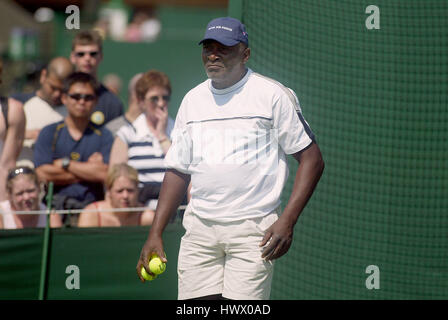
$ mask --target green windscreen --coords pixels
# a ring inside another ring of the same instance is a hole
[[[288,254],[277,261],[271,299],[448,299],[448,139],[447,77],[448,1],[408,0],[372,1],[348,0],[243,0],[238,14],[247,27],[251,50],[250,67],[255,71],[275,79],[295,90],[299,98],[304,116],[315,134],[326,164],[325,171],[316,191],[295,227],[294,242]],[[284,207],[292,189],[297,163],[290,157],[290,176],[282,199]],[[365,10],[372,3],[376,11]]]

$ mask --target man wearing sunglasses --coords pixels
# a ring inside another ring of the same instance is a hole
[[[101,36],[95,31],[86,30],[78,33],[74,38],[72,44],[72,50],[70,56],[70,60],[75,67],[76,71],[87,73],[97,79],[97,71],[103,57]],[[123,115],[123,105],[120,99],[114,94],[107,89],[104,85],[99,83],[98,96],[94,111],[91,116],[91,121],[98,125],[103,125],[116,118]]]
[[[34,163],[39,179],[46,182],[53,181],[55,185],[54,192],[54,209],[81,209],[91,202],[103,200],[103,183],[107,173],[110,151],[113,141],[113,137],[110,131],[103,127],[98,127],[91,122],[90,118],[96,102],[98,86],[96,81],[89,73],[75,72],[66,79],[62,99],[67,109],[68,115],[64,120],[47,126],[42,129],[35,146],[34,155]],[[76,216],[71,223],[76,224]]]

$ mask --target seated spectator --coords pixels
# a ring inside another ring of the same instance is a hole
[[[26,128],[24,145],[18,159],[18,165],[34,166],[33,161],[33,147],[36,140],[41,129],[45,126],[55,122],[62,121],[66,113],[65,107],[62,105],[61,98],[63,87],[63,82],[67,76],[73,72],[73,67],[70,61],[64,57],[58,57],[51,60],[47,67],[41,71],[40,80],[40,88],[36,91],[36,95],[27,101],[23,106],[26,118]]]
[[[102,44],[102,39],[98,32],[91,30],[84,30],[76,34],[72,42],[72,50],[70,56],[70,61],[75,65],[75,71],[87,73],[97,79],[97,71],[103,57]],[[118,97],[106,88],[103,84],[99,83],[97,95],[98,96],[95,107],[91,115],[91,120],[94,124],[99,125],[105,124],[119,116],[123,115],[124,111],[122,102]]]
[[[139,200],[146,205],[155,208],[156,202],[148,203],[151,199],[157,199],[164,176],[165,171],[164,158],[171,144],[170,135],[174,125],[174,120],[168,116],[168,103],[170,99],[171,91],[171,86],[168,78],[164,73],[154,70],[150,70],[142,75],[136,84],[136,94],[138,103],[143,113],[131,124],[121,128],[117,133],[111,152],[110,161],[111,165],[118,163],[127,163],[138,170],[140,185],[141,190]]]
[[[103,184],[107,174],[110,150],[113,142],[113,135],[105,128],[96,126],[90,122],[90,116],[96,102],[98,85],[94,77],[88,74],[80,72],[75,72],[68,77],[64,84],[64,92],[62,96],[62,101],[67,109],[68,115],[64,120],[47,126],[42,129],[36,142],[34,152],[34,162],[39,180],[47,182],[54,181],[54,209],[81,209],[90,203],[104,199]]]
[[[153,42],[159,37],[162,27],[160,20],[157,17],[154,8],[148,8],[144,9],[139,9],[135,10],[127,27],[126,31],[124,35],[124,40],[128,42]]]
[[[8,208],[0,217],[2,221],[2,225],[4,229],[41,228],[46,227],[47,215],[45,214],[15,214],[16,211],[46,211],[46,206],[39,201],[40,187],[37,176],[33,169],[29,167],[17,167],[9,172],[6,185],[7,193],[9,199]],[[53,227],[62,227],[62,220],[59,214],[50,214],[50,226]]]
[[[139,74],[134,75],[129,82],[128,89],[128,109],[124,115],[114,119],[106,124],[106,128],[108,129],[115,135],[121,127],[132,123],[142,112],[138,104],[136,93],[135,89],[136,83],[142,75],[142,73],[137,73]]]
[[[78,222],[78,227],[107,227],[139,225],[151,225],[154,217],[154,211],[150,210],[146,210],[142,212],[130,211],[120,211],[114,212],[113,209],[136,208],[144,206],[138,200],[138,172],[133,168],[128,165],[123,163],[112,166],[108,174],[105,185],[107,190],[105,200],[92,203],[86,207],[84,211],[80,215]]]

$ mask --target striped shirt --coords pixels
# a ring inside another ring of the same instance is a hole
[[[146,116],[142,113],[132,124],[121,127],[117,134],[117,135],[128,147],[128,164],[136,169],[139,175],[139,180],[141,184],[153,182],[161,183],[163,180],[166,167],[164,164],[164,155],[161,147],[158,141],[150,131],[147,124]],[[174,121],[172,118],[168,118],[166,133],[169,137],[174,126]]]

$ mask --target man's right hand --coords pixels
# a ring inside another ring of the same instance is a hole
[[[141,281],[145,281],[141,274],[141,268],[144,267],[147,272],[152,275],[149,271],[149,260],[152,254],[157,254],[165,264],[167,261],[164,251],[163,245],[162,234],[172,215],[179,206],[185,194],[188,185],[190,181],[190,176],[177,171],[173,169],[168,168],[165,174],[161,189],[154,219],[147,239],[142,249],[138,263],[136,268],[137,274]]]
[[[138,277],[140,278],[141,282],[145,282],[145,280],[141,274],[141,268],[144,267],[147,273],[154,276],[154,274],[150,272],[149,267],[149,260],[153,254],[157,254],[161,258],[162,262],[167,263],[167,260],[164,252],[163,245],[163,241],[161,236],[153,236],[150,231],[150,234],[143,247],[137,265],[136,269]]]

